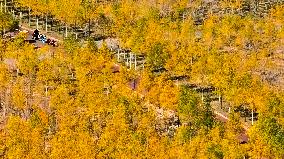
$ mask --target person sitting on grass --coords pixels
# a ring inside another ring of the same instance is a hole
[[[42,34],[41,33],[39,37],[41,38],[39,38],[42,43],[45,43],[47,40],[46,35]]]

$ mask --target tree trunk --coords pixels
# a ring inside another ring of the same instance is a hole
[[[118,55],[117,53],[118,58],[117,56],[118,59],[118,63],[120,60],[120,49],[118,49]]]
[[[89,17],[89,25],[88,30],[89,28],[89,34],[88,34],[90,38],[91,32],[91,19]]]
[[[223,106],[222,94],[219,95],[219,99],[221,110]]]
[[[49,96],[48,95],[48,86],[45,86],[45,97]]]
[[[48,86],[45,86],[45,106],[47,109],[48,105],[48,99],[47,101],[48,93]]]
[[[68,32],[67,23],[65,25],[65,37],[69,36],[68,35]]]
[[[29,8],[28,11],[29,9],[28,16],[28,24],[30,28],[31,23],[30,10],[31,10],[29,6]]]
[[[53,23],[53,18],[51,16],[51,26],[50,30],[52,31]]]
[[[39,22],[38,15],[36,17],[36,29],[38,29]]]
[[[77,23],[75,19],[75,31],[73,29],[73,33],[74,31],[75,33],[75,38],[78,39],[77,27]]]
[[[9,104],[10,101],[8,100],[11,98],[9,98],[11,95],[11,85],[10,83],[7,89],[6,88],[5,98],[5,102],[3,106],[3,113],[4,119],[5,119],[8,112]]]
[[[204,95],[203,88],[201,89],[202,93],[202,99],[201,97],[202,100],[202,104],[204,101]]]
[[[129,63],[130,65],[129,64],[130,68],[131,70],[132,58],[131,60],[132,56],[132,53],[129,53]]]
[[[135,67],[134,65],[136,71],[137,69],[137,61],[136,54],[134,55],[135,57]]]
[[[19,19],[20,17],[19,24],[22,25],[22,13],[21,11],[19,17],[20,15]]]
[[[6,14],[7,10],[7,0],[4,0],[4,11]]]
[[[45,32],[47,33],[48,18],[46,14],[45,19]]]
[[[245,111],[244,109],[245,112],[243,113],[245,114],[244,116],[244,120],[246,123],[246,120],[247,114],[245,110],[246,110],[246,106],[244,106]]]
[[[252,115],[251,113],[252,121],[252,126],[254,123],[254,118],[253,107],[252,109]]]
[[[4,27],[2,25],[1,29],[2,27],[1,33],[2,39],[4,36]],[[2,53],[1,56],[2,58]],[[1,60],[2,62],[2,59]]]
[[[6,93],[4,93],[4,96],[3,93],[1,92],[1,96],[0,96],[0,105],[2,107],[3,110],[3,117],[5,121],[5,118],[6,118],[6,106],[4,105],[6,104],[5,101],[4,97],[6,95]],[[4,99],[4,100],[3,100]],[[4,104],[5,103],[5,104]]]
[[[6,105],[7,103],[6,102],[8,101],[5,101],[5,105],[3,102],[3,117],[5,121],[6,117],[6,109],[7,109]]]

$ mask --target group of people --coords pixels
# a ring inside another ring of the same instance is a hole
[[[33,32],[32,38],[35,40],[39,40],[43,43],[48,43],[46,44],[51,45],[55,47],[55,46],[59,46],[58,45],[57,41],[56,41],[52,39],[47,39],[46,35],[42,34],[41,35],[37,29]]]

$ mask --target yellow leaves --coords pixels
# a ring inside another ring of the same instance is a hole
[[[53,0],[51,1],[50,2],[50,6],[52,6],[51,10],[54,15],[55,15],[57,19],[61,20],[68,24],[74,24],[75,22],[78,18],[78,13],[80,9],[80,5],[81,1],[79,0],[73,0],[71,4],[68,0],[62,0],[56,1],[58,0]]]
[[[2,88],[6,86],[7,86],[7,84],[10,80],[10,76],[9,76],[10,74],[6,65],[2,63],[0,63],[0,88]]]
[[[19,117],[11,116],[8,120],[8,122],[4,130],[6,134],[5,146],[7,147],[7,152],[6,150],[5,157],[8,158],[44,158],[44,153],[42,145],[43,145],[43,137],[41,133],[42,132],[37,129],[32,129],[31,125],[28,122],[24,121]]]
[[[161,90],[161,93],[159,95],[159,103],[165,108],[172,110],[176,110],[177,105],[178,101],[178,93],[179,91],[177,86],[176,86],[172,83],[166,83]]]
[[[182,39],[181,40],[181,42],[190,42],[188,43],[189,45],[194,42],[196,31],[196,30],[193,24],[193,20],[192,19],[188,19],[183,23],[181,25],[181,31],[178,38]]]
[[[146,71],[143,71],[140,77],[141,77],[140,82],[139,80],[138,91],[141,95],[145,95],[151,87],[152,85],[152,81],[153,83],[150,72]]]
[[[124,0],[120,2],[113,8],[109,5],[98,5],[91,9],[87,9],[83,7],[80,0],[71,1],[65,0],[51,0],[47,8],[44,1],[40,0],[34,1],[26,0],[26,5],[31,6],[36,15],[50,10],[54,16],[72,25],[79,18],[97,18],[97,13],[102,13],[113,20],[117,35],[125,42],[127,47],[146,55],[151,51],[156,53],[152,59],[162,61],[161,67],[165,67],[168,72],[157,75],[147,70],[139,72],[129,71],[121,65],[119,73],[113,73],[114,59],[104,43],[101,50],[73,47],[68,50],[55,49],[55,56],[51,59],[47,53],[48,49],[44,48],[40,53],[33,51],[33,47],[9,44],[5,57],[17,59],[19,70],[24,73],[24,79],[17,77],[12,88],[12,105],[19,110],[27,110],[27,106],[39,104],[44,100],[46,110],[53,112],[54,120],[52,115],[40,110],[31,113],[31,117],[37,115],[36,119],[25,122],[21,119],[11,119],[4,128],[9,129],[7,139],[8,151],[7,158],[44,158],[43,152],[47,152],[49,158],[219,158],[242,158],[243,147],[235,140],[237,134],[233,131],[241,126],[237,124],[227,125],[226,135],[221,136],[221,129],[214,128],[206,134],[197,134],[188,141],[180,143],[179,136],[173,139],[158,135],[155,129],[156,119],[154,108],[161,107],[165,110],[177,110],[179,88],[167,78],[174,76],[188,75],[194,84],[215,86],[224,96],[226,101],[235,106],[246,104],[261,112],[268,111],[265,104],[272,88],[265,84],[254,73],[260,66],[270,51],[278,49],[281,45],[283,38],[281,10],[273,12],[272,20],[274,25],[265,24],[269,19],[258,21],[250,17],[230,16],[219,17],[210,15],[202,26],[196,27],[190,16],[182,20],[180,16],[187,8],[191,13],[202,1],[189,2],[184,0],[174,1],[151,1],[145,0],[139,1]],[[8,87],[9,73],[5,65],[0,64],[0,87]],[[129,87],[129,80],[139,79],[138,92],[132,91]],[[263,140],[256,138],[260,143],[253,153],[257,156],[264,144]],[[238,7],[242,1],[222,1],[227,5]],[[186,125],[179,128],[177,135],[181,135],[179,131],[186,133]],[[119,99],[125,97],[128,102],[121,104]],[[37,121],[43,122],[41,126],[34,126]],[[45,86],[51,86],[47,93],[45,94]],[[51,147],[51,152],[46,151],[47,147]],[[47,129],[48,134],[41,131]],[[278,40],[274,41],[275,36]],[[37,108],[32,106],[33,110]]]
[[[56,90],[53,91],[51,98],[51,108],[56,109],[59,114],[64,114],[69,113],[65,111],[68,110],[70,111],[68,112],[72,112],[74,109],[74,105],[72,104],[73,102],[72,98],[70,97],[69,92],[68,85],[59,85]]]
[[[12,102],[15,108],[22,110],[28,106],[26,104],[27,100],[27,94],[24,90],[27,88],[23,87],[24,84],[22,80],[20,83],[16,83],[12,88]]]
[[[173,84],[173,82],[165,80],[164,77],[160,77],[162,78],[155,79],[157,80],[153,83],[152,84],[149,89],[150,89],[146,96],[150,101],[152,103],[155,105],[158,105],[164,108],[171,110],[176,110],[178,99],[178,94],[179,90],[178,87]]]
[[[193,57],[194,56],[189,53],[191,52],[187,52],[184,50],[177,50],[174,52],[172,52],[171,56],[172,56],[167,62],[165,66],[166,69],[171,71],[174,72],[175,75],[181,75],[179,76],[188,75],[191,68],[191,62]]]
[[[107,5],[103,6],[99,6],[99,7],[103,7],[102,11],[97,11],[103,13],[108,17],[109,17],[113,18],[111,12],[112,14],[112,5]],[[92,12],[93,13],[94,13],[94,9],[90,11]],[[98,16],[97,14],[96,16]]]
[[[10,158],[24,158],[27,154],[27,152],[29,144],[30,131],[26,122],[22,121],[19,117],[13,117],[13,116],[9,118],[8,123],[6,127],[7,139],[5,144],[8,148],[9,146],[9,151],[7,153],[7,157]]]
[[[204,25],[202,26],[203,28],[203,39],[205,43],[205,44],[210,45],[213,41],[213,34],[215,23],[215,21],[219,20],[216,18],[218,17],[212,16],[209,17],[209,18],[204,21]]]
[[[93,150],[95,148],[92,140],[89,135],[85,132],[83,131],[79,131],[75,132],[71,129],[65,128],[67,129],[61,130],[54,136],[50,142],[51,149],[50,156],[52,158],[58,159],[63,158],[73,159],[86,158],[95,158],[95,154]]]
[[[219,3],[221,3],[221,7],[224,8],[225,8],[229,7],[233,9],[237,9],[241,7],[244,2],[243,0],[223,0]]]
[[[270,147],[269,147],[264,139],[264,138],[261,137],[261,134],[258,133],[262,132],[255,126],[252,126],[248,132],[249,137],[253,139],[253,141],[249,142],[249,144],[248,146],[252,148],[249,152],[248,150],[249,155],[253,157],[254,158],[261,158],[267,155],[270,155]]]
[[[39,114],[40,119],[44,124],[48,124],[48,114],[41,110],[40,109]]]
[[[0,29],[2,33],[5,29],[9,30],[13,23],[13,17],[9,14],[2,12],[0,14]]]
[[[283,24],[283,19],[284,21],[283,17],[284,13],[284,9],[283,6],[276,6],[275,8],[271,9],[271,10],[270,14],[272,18],[277,20],[278,21]]]
[[[44,60],[40,62],[38,67],[39,69],[38,73],[37,71],[38,79],[40,81],[45,81],[49,79],[51,79],[52,75],[53,76],[52,72],[55,71],[52,69],[55,69],[52,62],[54,61]]]
[[[21,73],[27,74],[31,74],[35,72],[35,67],[37,66],[39,59],[38,61],[38,57],[34,50],[32,46],[24,46],[19,55],[18,54],[18,59],[17,64],[18,68],[23,72]]]
[[[146,46],[152,46],[150,45],[154,43],[154,42],[162,40],[163,38],[162,39],[163,32],[161,28],[161,26],[154,21],[153,20],[148,22],[148,26],[146,32],[147,32],[147,36],[145,38],[145,42],[147,43]]]

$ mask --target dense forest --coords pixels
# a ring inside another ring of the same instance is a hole
[[[206,158],[261,159],[284,158],[284,76],[284,0],[236,0],[232,1],[224,0],[143,0],[137,1],[127,0],[6,0],[1,2],[0,29],[2,37],[0,41],[0,154],[2,158],[155,158]],[[36,28],[51,36],[60,35],[58,48],[45,44],[39,48],[27,42],[30,33],[18,31],[23,26],[32,30]],[[13,37],[6,35],[16,30],[18,34]],[[116,41],[115,48],[109,45],[110,40]],[[77,33],[81,30],[85,30],[82,37]]]

